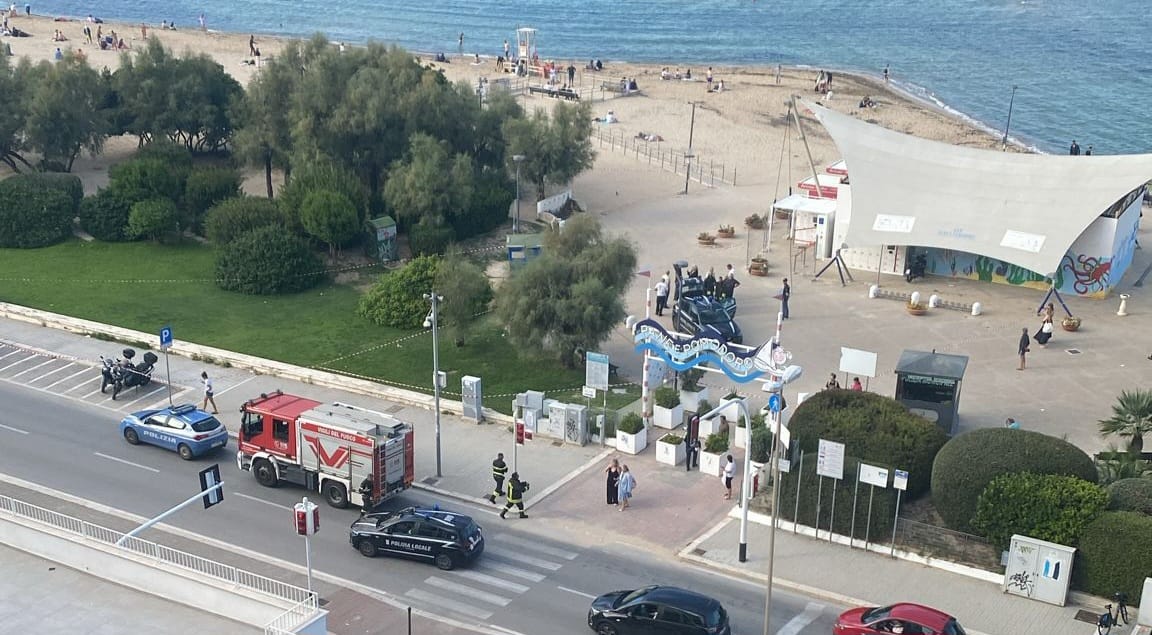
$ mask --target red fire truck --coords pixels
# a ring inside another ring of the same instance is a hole
[[[324,404],[317,401],[276,391],[245,402],[241,409],[242,421],[238,436],[237,465],[242,470],[251,471],[258,482],[267,487],[276,487],[281,481],[296,484],[321,493],[330,506],[342,508],[354,503],[366,509],[409,488],[414,480],[414,439],[412,426],[386,414],[341,403]]]

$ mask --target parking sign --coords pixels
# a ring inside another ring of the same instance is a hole
[[[160,345],[163,350],[171,346],[173,342],[173,332],[171,326],[163,326],[160,331]]]

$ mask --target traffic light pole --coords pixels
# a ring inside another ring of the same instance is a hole
[[[130,538],[138,536],[140,533],[195,502],[203,500],[205,496],[217,491],[223,487],[224,483],[222,481],[207,489],[200,491],[185,501],[155,517],[147,521],[138,527],[125,534],[116,542],[116,546],[122,546]]]

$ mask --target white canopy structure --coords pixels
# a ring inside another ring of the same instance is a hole
[[[1152,178],[1152,154],[1109,156],[1069,156],[1008,153],[955,146],[899,133],[805,101],[804,106],[824,125],[851,171],[851,215],[845,238],[847,246],[910,245],[956,250],[998,259],[1049,276],[1057,271],[1062,257],[1091,223],[1117,201]]]

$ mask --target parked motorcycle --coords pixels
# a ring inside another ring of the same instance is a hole
[[[100,358],[102,366],[101,373],[102,374],[101,393],[105,393],[106,388],[110,385],[114,385],[120,382],[122,378],[121,369],[121,359],[106,358],[101,355]]]
[[[905,272],[906,281],[910,283],[916,278],[921,278],[926,276],[927,259],[925,254],[921,253],[914,256]]]
[[[131,360],[135,357],[136,351],[130,348],[126,348],[122,352],[124,359],[116,364],[112,373],[113,381],[113,388],[112,399],[115,400],[119,393],[126,388],[147,386],[151,381],[151,376],[158,358],[153,352],[146,352],[141,363],[133,364]]]

